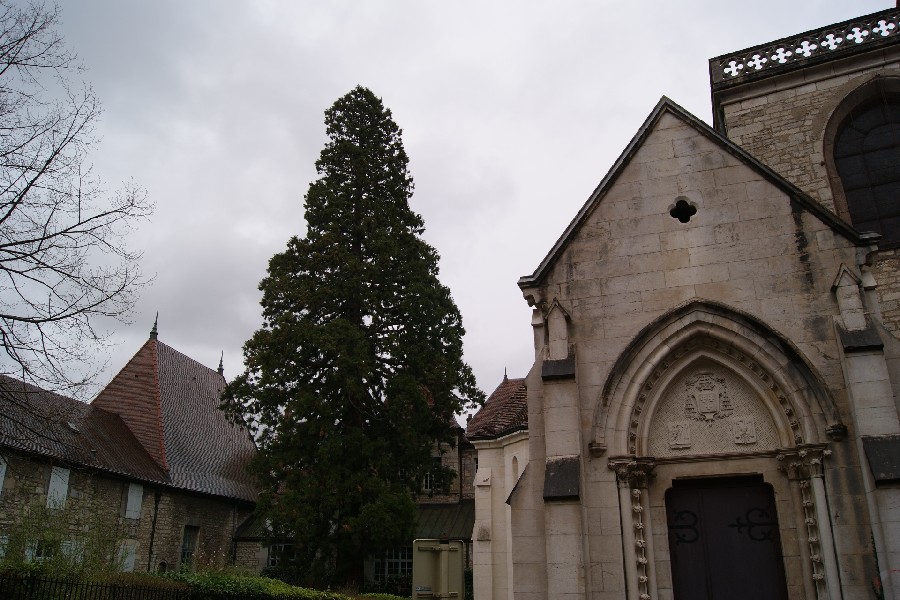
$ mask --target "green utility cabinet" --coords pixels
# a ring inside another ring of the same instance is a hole
[[[462,540],[417,539],[413,544],[413,560],[412,599],[447,599],[464,600],[464,548]]]

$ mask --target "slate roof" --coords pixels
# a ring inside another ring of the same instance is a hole
[[[229,423],[218,407],[225,381],[222,375],[152,337],[145,344],[97,397],[92,404],[120,415],[132,430],[147,452],[167,474],[172,486],[185,490],[255,502],[257,493],[252,480],[245,468],[256,451],[255,445],[244,428]]]
[[[418,520],[416,530],[416,539],[439,539],[443,538],[461,540],[471,540],[475,521],[475,505],[474,500],[463,500],[459,503],[445,504],[424,504],[418,506]]]
[[[65,462],[151,483],[167,483],[166,473],[147,453],[119,416],[97,407],[54,393],[6,376],[0,376],[0,445],[23,452],[41,455]]]
[[[527,430],[528,425],[527,408],[527,391],[524,379],[509,379],[505,377],[503,381],[494,391],[482,407],[469,421],[466,431],[466,436],[469,440],[488,439],[497,438],[521,430]]]

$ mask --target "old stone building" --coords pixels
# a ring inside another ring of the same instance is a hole
[[[476,477],[475,580],[477,598],[632,600],[730,598],[900,598],[900,361],[900,283],[897,251],[900,241],[900,9],[891,9],[709,60],[714,120],[712,128],[664,97],[535,271],[518,282],[534,313],[535,362],[523,383],[527,400],[527,450],[517,456],[517,470],[501,434],[476,442],[480,458]]]
[[[233,534],[253,511],[257,492],[245,468],[256,449],[245,430],[229,423],[217,407],[225,383],[222,373],[209,369],[157,340],[155,328],[149,339],[90,405],[7,378],[0,381],[0,412],[4,417],[0,435],[0,544],[5,552],[24,552],[27,559],[46,558],[106,535],[116,541],[125,570],[167,570],[195,564],[221,565],[245,562],[252,567],[259,545],[239,554]],[[65,521],[52,540],[28,539],[18,541],[20,547],[10,547],[30,513],[39,513],[46,508],[54,510],[46,514],[52,519],[65,509]]]

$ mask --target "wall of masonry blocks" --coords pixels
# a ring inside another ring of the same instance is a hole
[[[900,76],[900,58],[886,59],[885,55],[877,53],[864,63],[854,62],[852,69],[828,64],[796,74],[775,77],[767,84],[759,83],[754,86],[752,95],[746,94],[722,103],[728,137],[831,210],[840,213],[840,207],[836,207],[825,162],[824,149],[825,130],[832,113],[849,93],[876,77]],[[900,336],[900,256],[896,250],[885,250],[874,256],[872,270],[876,280],[884,326],[896,336]],[[846,214],[840,215],[849,221]]]
[[[241,541],[236,543],[234,554],[234,565],[257,573],[267,566],[268,554],[268,549],[259,541]]]
[[[9,537],[18,529],[25,513],[35,506],[44,508],[47,504],[47,494],[52,465],[48,462],[37,461],[4,452],[2,455],[7,464],[3,486],[0,492],[0,535]],[[94,476],[83,472],[72,470],[69,480],[67,506],[75,510],[69,511],[68,517],[93,515],[113,528],[115,535],[123,539],[135,535],[130,526],[117,516],[120,512],[124,513],[124,504],[127,500],[128,485],[114,479]],[[71,524],[59,523],[60,528],[75,527]]]
[[[662,115],[633,157],[571,237],[533,295],[546,303],[556,298],[571,316],[568,341],[576,348],[576,384],[570,394],[557,393],[536,377],[529,380],[529,425],[531,466],[550,455],[582,454],[584,476],[580,515],[564,502],[547,511],[542,500],[541,470],[531,470],[512,501],[514,533],[512,544],[515,564],[546,564],[545,581],[515,582],[516,597],[581,597],[589,589],[593,600],[610,600],[623,597],[622,535],[615,477],[608,467],[606,455],[594,457],[584,451],[596,419],[596,407],[616,361],[645,326],[684,303],[701,297],[758,316],[788,339],[809,359],[843,415],[851,414],[833,325],[837,307],[830,289],[841,264],[855,265],[856,248],[816,217],[790,201],[789,196],[685,122],[669,113]],[[826,474],[830,506],[842,518],[837,549],[845,591],[855,598],[868,594],[873,573],[856,449],[844,443],[835,452],[842,454]],[[803,578],[803,542],[798,505],[792,504],[780,519],[791,596],[802,597],[809,580]],[[685,224],[672,217],[670,209],[678,196],[696,205],[697,213]],[[679,476],[709,476],[702,462],[679,465]],[[547,558],[531,554],[535,537],[546,541]],[[657,552],[657,572],[667,572],[665,550]],[[544,506],[540,516],[517,524],[516,519]],[[671,598],[672,590],[660,579],[659,598]],[[575,440],[576,449],[569,448],[567,437]],[[721,474],[722,464],[711,463]],[[579,545],[586,535],[590,544]]]
[[[104,526],[112,529],[120,540],[136,542],[135,570],[173,569],[180,567],[182,539],[185,525],[199,526],[199,530],[194,559],[196,565],[221,566],[235,562],[235,550],[232,546],[232,533],[252,512],[252,505],[222,498],[181,492],[145,484],[139,519],[128,519],[124,517],[130,481],[84,469],[70,468],[67,506],[74,505],[92,513],[100,513]],[[27,505],[46,505],[48,485],[53,464],[47,460],[8,453],[3,453],[8,465],[0,497],[0,537],[13,531]],[[158,507],[155,500],[159,493]]]
[[[432,454],[434,457],[440,456],[442,466],[451,469],[457,473],[446,494],[435,494],[431,495],[423,494],[417,497],[417,502],[423,504],[449,504],[456,503],[463,499],[474,499],[474,482],[476,458],[476,453],[473,447],[464,441],[458,441],[456,445],[452,447],[448,444],[441,444],[440,450],[436,447]]]

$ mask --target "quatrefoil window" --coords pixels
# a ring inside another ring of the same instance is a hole
[[[697,208],[684,197],[678,197],[674,205],[669,212],[670,216],[677,219],[680,223],[686,223],[690,221],[691,217],[697,213]]]

